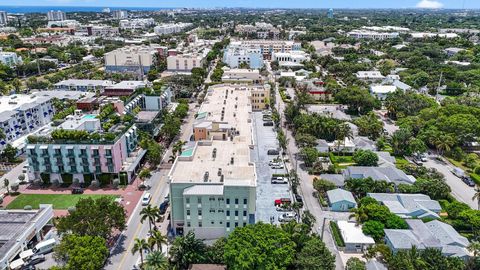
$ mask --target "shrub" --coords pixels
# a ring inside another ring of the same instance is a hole
[[[98,180],[95,180],[91,181],[91,187],[93,188],[97,188],[101,185],[100,184]]]
[[[337,223],[332,221],[331,223],[330,221],[330,226],[334,240],[335,240],[337,246],[340,247],[345,247],[345,244],[340,232],[339,228],[337,224]]]
[[[25,176],[23,173],[18,176],[18,180],[22,182],[23,181],[25,180]]]
[[[76,212],[76,207],[75,206],[71,206],[69,207],[68,208],[68,213],[70,214],[74,212],[75,210]]]
[[[13,192],[17,192],[19,189],[19,185],[18,183],[14,183],[10,185],[10,187]]]
[[[112,183],[114,189],[115,188],[116,190],[120,184],[120,180],[118,179],[114,179]]]
[[[32,210],[32,206],[30,205],[25,205],[24,208],[24,210]]]

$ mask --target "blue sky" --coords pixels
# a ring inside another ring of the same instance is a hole
[[[480,0],[294,0],[296,1],[288,0],[145,0],[141,1],[135,0],[23,0],[17,4],[15,0],[13,5],[32,6],[97,6],[112,7],[116,6],[121,7],[137,6],[146,7],[253,7],[263,7],[270,8],[274,7],[293,8],[412,8],[416,7],[435,8],[439,7],[448,8],[480,8]],[[7,5],[13,3],[6,0],[0,0],[0,5]]]

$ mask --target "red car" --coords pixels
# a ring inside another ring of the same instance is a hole
[[[291,204],[291,199],[289,198],[279,198],[281,199],[277,199],[274,201],[274,205],[276,206],[279,206],[283,204]]]

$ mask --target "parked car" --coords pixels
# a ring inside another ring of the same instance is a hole
[[[464,177],[466,176],[464,171],[461,169],[457,167],[453,168],[451,172],[456,176],[460,178]]]
[[[264,126],[274,126],[274,123],[271,121],[266,121],[268,122],[264,122],[263,125]]]
[[[290,212],[282,214],[278,218],[279,222],[289,222],[295,220],[296,216],[296,214],[291,212]]]
[[[279,155],[279,151],[276,149],[269,149],[267,152],[268,155]]]
[[[29,265],[35,265],[37,264],[45,261],[45,255],[39,254],[41,255],[36,255],[32,256],[29,260]]]
[[[469,177],[468,176],[464,176],[463,178],[462,176],[462,181],[466,184],[471,187],[474,187],[475,186],[475,182]]]
[[[284,177],[272,177],[271,182],[273,184],[286,184],[288,183],[288,179]]]
[[[300,204],[303,206],[303,199],[301,195],[297,194],[295,196],[295,200]]]
[[[279,163],[275,163],[277,164],[273,164],[269,166],[273,169],[282,169],[284,168],[283,164]]]
[[[160,204],[159,208],[159,212],[161,215],[165,214],[166,211],[169,205],[169,200],[165,200]]]
[[[277,199],[274,201],[274,205],[277,206],[279,206],[283,204],[291,204],[291,202],[292,202],[290,198],[279,198],[281,199]]]
[[[74,194],[83,194],[84,192],[84,190],[80,187],[76,187],[72,189],[71,193]]]
[[[151,194],[147,192],[147,193],[144,194],[142,198],[142,205],[145,206],[149,204],[151,199]]]
[[[50,239],[42,241],[35,245],[35,246],[32,250],[35,255],[38,255],[50,253],[53,249],[57,243],[55,239],[53,238]]]
[[[291,207],[287,206],[281,207],[283,206],[277,206],[276,209],[276,211],[281,212],[289,212],[291,211]]]
[[[416,165],[420,166],[423,166],[423,162],[419,159],[415,157],[414,159],[413,157],[413,161]]]

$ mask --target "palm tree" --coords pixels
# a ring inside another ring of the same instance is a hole
[[[172,265],[178,269],[187,269],[189,265],[193,263],[197,263],[203,261],[205,257],[206,247],[202,240],[196,238],[193,231],[189,231],[187,234],[182,237],[179,237],[175,239],[169,251],[170,258]]]
[[[152,251],[155,245],[157,247],[157,251],[162,251],[162,244],[167,244],[167,240],[166,236],[162,235],[162,233],[161,232],[157,230],[153,230],[152,232],[151,230],[151,235],[148,239],[148,243],[150,244],[150,249],[151,247]]]
[[[475,190],[474,188],[475,192],[473,198],[472,196],[472,201],[478,200],[477,201],[477,209],[480,210],[480,186],[476,185]]]
[[[353,139],[353,133],[350,126],[345,122],[343,122],[335,127],[335,133],[337,140],[338,140],[342,141],[343,149],[345,148],[346,141],[347,137],[349,139]]]
[[[187,142],[186,141],[182,141],[181,140],[177,141],[173,146],[172,149],[172,153],[177,153],[175,154],[180,155],[182,151],[183,146],[186,145]]]
[[[444,136],[440,136],[438,140],[435,142],[435,146],[439,152],[440,155],[442,155],[446,152],[448,152],[450,151],[452,146],[455,144],[454,140],[451,136],[447,135],[442,135]]]
[[[169,264],[167,258],[163,255],[161,251],[153,251],[147,255],[146,260],[144,265],[144,269],[149,270],[165,270],[169,269]]]
[[[147,220],[149,221],[149,230],[152,231],[152,224],[155,223],[156,219],[160,217],[159,209],[157,206],[153,206],[153,208],[150,204],[143,208],[140,213],[141,217],[140,221],[141,221],[142,225],[144,221]]]
[[[10,192],[9,187],[9,179],[5,178],[4,181],[4,186],[7,190],[7,194],[11,193]]]
[[[351,215],[350,213],[349,219],[350,219],[354,218],[356,222],[357,226],[368,219],[368,215],[367,215],[362,207],[359,208],[352,209],[349,211],[353,213]]]
[[[141,263],[141,267],[143,270],[143,252],[146,250],[150,250],[150,247],[146,240],[144,239],[135,238],[134,241],[134,245],[131,251],[134,256],[138,251],[140,253]]]
[[[169,163],[174,163],[176,158],[177,157],[175,153],[171,155],[170,156],[168,162]]]

